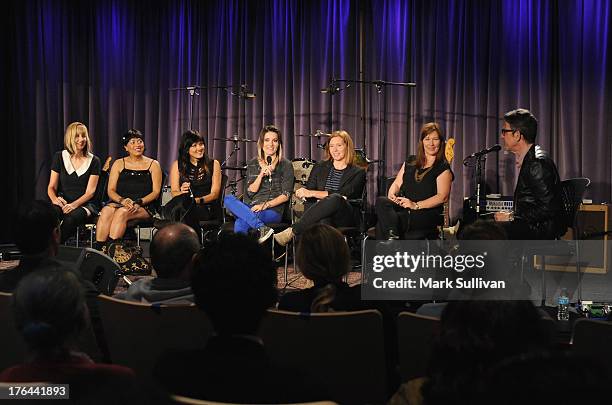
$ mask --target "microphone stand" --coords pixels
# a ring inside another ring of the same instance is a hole
[[[383,112],[386,117],[386,98],[383,89],[388,86],[411,87],[416,87],[416,83],[412,82],[398,82],[379,80],[368,80],[338,79],[333,78],[329,87],[331,96],[341,90],[336,90],[336,83],[347,83],[346,89],[352,84],[364,84],[373,85],[377,91],[378,107],[378,132],[379,146],[378,154],[379,156],[377,164],[378,168],[378,195],[385,195],[386,169],[387,133],[386,135],[386,118],[383,118]],[[364,133],[364,139],[363,148],[367,160],[367,138]],[[410,128],[408,131],[408,138],[410,138]],[[363,121],[366,117],[361,117]]]

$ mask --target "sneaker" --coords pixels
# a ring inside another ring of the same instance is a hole
[[[294,235],[293,231],[291,227],[290,227],[285,230],[281,232],[274,235],[274,238],[276,242],[277,243],[281,246],[285,246],[293,239]]]
[[[259,234],[258,243],[261,244],[265,242],[274,234],[274,230],[272,228],[265,226],[263,226],[258,229],[259,230]]]

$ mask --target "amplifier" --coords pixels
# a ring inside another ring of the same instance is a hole
[[[585,273],[606,274],[610,265],[610,256],[608,250],[608,243],[609,237],[607,234],[612,228],[612,216],[609,215],[609,205],[603,204],[581,204],[576,218],[578,234],[578,239],[583,240],[590,240],[594,244],[599,247],[595,250],[587,252],[581,252],[581,260],[585,260],[589,265],[581,268],[581,272]],[[566,258],[550,256],[546,256],[546,270],[572,272],[576,272],[575,262],[570,261]],[[567,233],[561,238],[565,240],[573,240],[574,236],[571,229],[568,229]],[[537,259],[535,262],[537,268],[542,267]]]
[[[486,196],[485,212],[513,211],[513,196],[503,196],[496,194],[490,194]]]

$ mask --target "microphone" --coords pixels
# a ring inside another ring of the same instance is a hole
[[[270,167],[272,163],[272,159],[271,156],[267,156],[266,161],[267,161],[267,165]],[[268,180],[271,184],[272,179],[271,178],[271,171],[268,179]]]
[[[324,94],[331,94],[331,95],[335,94],[340,91],[340,88],[332,83],[328,87],[324,88],[323,88],[319,91]]]
[[[501,147],[500,143],[495,145],[484,149],[478,152],[476,152],[470,155],[464,159],[464,165],[467,165],[467,161],[472,158],[477,158],[485,155],[492,152],[496,152],[500,151],[502,147]]]

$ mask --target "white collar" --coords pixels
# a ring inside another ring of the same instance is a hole
[[[89,169],[91,162],[93,158],[93,154],[87,152],[87,157],[85,162],[80,166],[78,170],[75,170],[70,159],[70,153],[66,150],[62,150],[62,158],[67,174],[70,175],[76,171],[77,176],[79,177],[83,175]]]

